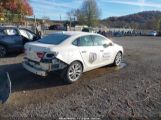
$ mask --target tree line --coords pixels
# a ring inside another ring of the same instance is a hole
[[[145,12],[140,12],[138,13],[125,16],[119,17],[112,17],[102,20],[101,21],[102,24],[108,27],[115,28],[125,28],[140,29],[151,30],[155,30],[159,31],[161,28],[161,12],[159,11],[143,11]]]
[[[87,25],[90,27],[101,26],[105,26],[109,28],[124,28],[141,29],[147,29],[160,31],[161,29],[161,12],[159,11],[146,11],[138,13],[125,16],[119,17],[110,17],[106,19],[101,20],[100,18],[101,14],[101,11],[98,6],[96,0],[84,0],[80,8],[71,10],[72,11],[67,12],[67,16],[69,21],[70,21],[70,26],[74,24],[71,23],[73,23],[81,25]]]
[[[9,22],[10,20],[10,22],[23,21],[25,16],[29,16],[33,15],[33,10],[28,0],[0,0],[0,17],[1,22],[4,21],[6,22],[7,21]]]

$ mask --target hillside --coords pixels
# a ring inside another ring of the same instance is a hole
[[[161,12],[159,11],[144,11],[146,12],[142,12],[138,13],[125,16],[119,17],[112,17],[102,20],[102,24],[108,27],[115,27],[120,28],[124,27],[126,28],[143,29],[149,29],[158,30],[160,25],[159,22],[161,19]]]

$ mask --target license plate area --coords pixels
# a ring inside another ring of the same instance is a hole
[[[28,64],[30,64],[32,66],[38,65],[33,62],[30,62],[29,60]]]
[[[38,69],[41,69],[40,63],[26,58],[25,61],[28,65]]]

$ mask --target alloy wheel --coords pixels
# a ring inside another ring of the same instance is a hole
[[[122,54],[120,52],[116,55],[115,62],[116,66],[119,66],[122,60]]]
[[[72,64],[71,65],[68,70],[68,77],[71,82],[73,82],[77,81],[80,77],[82,73],[82,65],[78,62],[76,62]]]

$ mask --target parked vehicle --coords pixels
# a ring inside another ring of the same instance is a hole
[[[124,35],[124,33],[122,32],[114,32],[113,36],[116,37],[123,37]]]
[[[60,31],[58,30],[62,31],[66,31],[66,28],[62,25],[51,25],[50,27],[49,25],[49,30],[57,30]]]
[[[0,104],[6,102],[9,97],[9,96],[11,92],[11,83],[10,79],[9,74],[3,71],[0,71]]]
[[[90,27],[84,27],[82,30],[82,32],[89,32],[94,33],[94,29]]]
[[[24,47],[24,45],[27,41],[28,42],[34,41],[40,39],[40,37],[41,36],[37,35],[29,30],[24,28],[10,27],[0,27],[0,57],[4,57],[9,52],[22,51]]]
[[[155,31],[150,31],[148,34],[148,36],[157,36],[157,32]]]
[[[101,35],[95,33],[77,32],[61,32],[63,33],[58,33],[52,34],[41,39],[35,42],[31,42],[26,44],[25,47],[25,55],[23,65],[25,69],[35,74],[42,76],[47,76],[48,73],[54,71],[62,70],[61,75],[61,77],[65,80],[67,80],[67,82],[72,83],[76,81],[81,77],[82,73],[94,69],[111,64],[118,66],[121,63],[123,55],[123,47],[116,44],[107,38]]]

